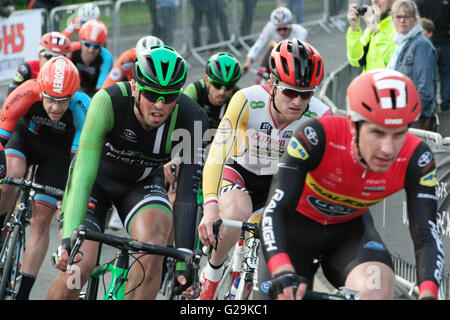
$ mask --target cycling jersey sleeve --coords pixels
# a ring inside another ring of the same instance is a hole
[[[75,128],[75,132],[73,141],[71,149],[71,155],[77,152],[79,144],[79,140],[81,132],[86,116],[87,111],[91,100],[88,95],[82,92],[76,92],[70,104],[69,108],[72,112],[73,116],[73,123]]]
[[[228,157],[231,153],[240,135],[246,132],[246,125],[249,115],[249,108],[247,99],[245,95],[242,91],[238,91],[231,99],[226,112],[220,123],[213,141],[210,146],[210,148],[204,168],[202,184],[204,199],[204,206],[209,204],[218,202],[218,192],[222,175],[223,168]]]
[[[443,245],[438,232],[436,224],[437,200],[435,191],[436,175],[436,169],[432,151],[424,142],[421,142],[414,152],[408,165],[405,181],[405,186],[407,202],[409,224],[411,235],[414,245],[416,260],[417,277],[419,286],[419,292],[426,290],[431,290],[434,294],[436,298],[443,271],[444,261],[444,254]]]
[[[102,88],[103,84],[108,76],[109,73],[113,66],[113,59],[112,55],[106,48],[102,47],[100,53],[100,55],[102,59],[102,63],[100,67],[100,72],[97,80],[96,89],[99,90]]]
[[[136,53],[134,48],[129,50],[128,50],[121,54],[117,60],[115,61],[113,66],[102,86],[103,89],[119,81],[131,80],[132,68],[136,59]]]
[[[295,133],[289,142],[287,149],[281,158],[278,167],[278,172],[274,175],[265,209],[261,223],[262,231],[262,248],[269,270],[273,274],[281,265],[292,264],[286,249],[289,239],[286,238],[287,221],[287,217],[293,213],[302,193],[307,173],[315,168],[319,165],[325,150],[325,134],[322,125],[315,119],[309,119],[301,124],[295,131]],[[306,127],[311,127],[317,132],[318,138],[318,144],[312,144],[307,141],[304,134],[298,134],[303,132]]]
[[[198,101],[198,95],[197,90],[194,83],[190,83],[183,91],[183,93],[187,95],[189,97],[194,101]]]
[[[2,106],[0,118],[0,142],[5,146],[11,136],[20,117],[24,116],[32,105],[41,99],[39,95],[40,92],[36,81],[32,80],[28,80],[11,93],[6,99]]]
[[[258,38],[254,44],[250,49],[247,55],[247,58],[254,60],[260,55],[263,50],[267,45],[272,37],[272,35],[275,31],[275,29],[272,23],[268,22],[263,29],[260,34]]]
[[[75,161],[72,175],[68,183],[63,200],[62,214],[64,214],[63,231],[63,239],[70,238],[72,231],[82,224],[84,220],[89,196],[96,177],[100,161],[102,147],[107,133],[112,129],[114,122],[114,117],[111,99],[108,93],[104,90],[99,90],[94,96],[89,107],[79,141],[79,147]]]
[[[187,97],[182,94],[180,101],[186,108],[180,108],[177,118],[177,127],[188,131],[192,136],[190,145],[189,156],[185,155],[187,150],[183,150],[183,161],[180,167],[177,183],[176,199],[173,206],[175,241],[177,248],[185,248],[190,250],[194,249],[196,239],[194,237],[197,225],[197,197],[203,166],[203,145],[202,143],[203,135],[208,126],[208,118],[199,105]],[[185,141],[180,142],[184,146]]]

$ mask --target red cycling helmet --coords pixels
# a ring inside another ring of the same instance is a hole
[[[314,47],[307,43],[294,38],[284,40],[278,43],[272,50],[269,61],[269,67],[271,72],[277,81],[281,81],[299,87],[314,87],[319,85],[323,79],[324,73],[324,68],[322,59],[319,53]]]
[[[62,100],[74,95],[80,87],[80,79],[78,70],[71,60],[62,56],[52,58],[44,64],[39,73],[37,79],[40,91],[44,94],[56,100],[60,99]]]
[[[81,27],[79,32],[79,36],[80,40],[84,40],[93,43],[103,44],[107,42],[108,30],[106,26],[103,22],[96,20],[89,20],[88,22],[84,23]]]
[[[43,35],[40,40],[39,47],[39,52],[46,51],[59,55],[63,55],[67,57],[71,54],[70,41],[66,36],[59,32],[50,32]]]
[[[361,121],[370,121],[388,127],[399,127],[410,123],[414,121],[420,116],[421,110],[420,99],[416,88],[412,80],[402,73],[393,70],[385,69],[377,69],[362,74],[355,78],[350,84],[347,89],[347,105],[348,113],[354,122]]]

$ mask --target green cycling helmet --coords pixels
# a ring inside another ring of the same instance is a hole
[[[221,52],[211,56],[207,63],[206,68],[206,73],[213,81],[225,84],[233,84],[237,83],[241,76],[241,67],[239,61],[231,54],[225,52]]]
[[[133,79],[141,85],[161,89],[173,89],[177,90],[182,88],[186,80],[187,70],[185,60],[172,47],[165,45],[156,45],[150,47],[145,53],[138,56],[133,68]]]

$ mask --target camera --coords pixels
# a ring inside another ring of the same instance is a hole
[[[367,11],[367,7],[359,7],[357,8],[358,14],[359,16],[363,16]]]

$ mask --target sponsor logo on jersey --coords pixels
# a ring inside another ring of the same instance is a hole
[[[308,141],[313,145],[317,145],[319,141],[319,139],[317,133],[312,127],[309,126],[304,129],[304,131],[305,135]]]
[[[110,78],[114,81],[118,81],[122,75],[122,73],[120,69],[116,67],[112,69],[109,75]]]
[[[53,84],[53,92],[62,94],[61,93],[63,88],[65,71],[66,61],[62,59],[60,59],[55,62],[55,70]]]
[[[296,158],[303,159],[301,160],[306,160],[309,156],[309,155],[305,149],[299,141],[294,137],[292,137],[287,148],[287,150],[288,154]]]
[[[366,191],[382,192],[385,191],[386,187],[386,186],[382,185],[384,186],[364,186],[363,190],[364,189]]]
[[[268,135],[272,135],[271,134],[273,128],[271,124],[267,122],[262,122],[264,123],[261,123],[260,129],[264,130],[266,131]]]
[[[250,103],[250,107],[253,109],[261,109],[265,107],[265,103],[262,101],[251,101]]]
[[[363,209],[373,205],[382,200],[383,199],[373,199],[369,200],[351,197],[343,194],[339,194],[331,191],[318,184],[310,174],[307,174],[306,181],[306,185],[314,192],[322,198],[328,200],[335,202],[335,203],[351,207],[357,209]]]
[[[340,217],[349,215],[354,213],[358,211],[357,209],[352,208],[342,205],[330,203],[322,199],[317,198],[312,196],[307,196],[307,200],[311,206],[312,206],[318,211],[328,216],[336,217]]]
[[[22,74],[18,72],[17,72],[14,78],[14,81],[17,82],[23,82],[24,80],[24,78]]]
[[[418,164],[420,167],[424,167],[428,165],[433,159],[433,157],[431,151],[426,151],[419,157]]]
[[[363,245],[364,248],[369,249],[377,250],[381,251],[385,251],[387,250],[385,246],[381,243],[377,241],[369,241]]]
[[[125,129],[123,132],[122,138],[126,139],[127,140],[132,142],[137,143],[136,138],[137,140],[137,134],[133,132],[133,131],[129,129]]]
[[[214,139],[214,144],[218,145],[227,143],[227,141],[231,138],[233,133],[233,129],[231,121],[227,118],[224,118],[220,123],[215,136]]]
[[[435,186],[437,179],[436,173],[436,169],[434,169],[434,170],[424,176],[420,178],[420,182],[419,180],[420,185],[431,187]]]
[[[312,111],[308,109],[302,116],[309,118],[313,118],[318,117],[318,114],[317,113]]]

